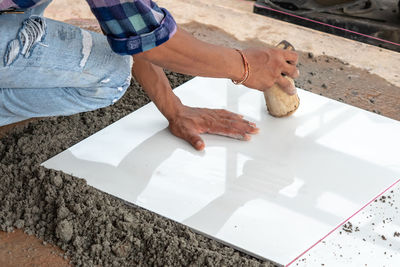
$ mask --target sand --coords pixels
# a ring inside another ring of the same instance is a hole
[[[88,186],[84,180],[52,170],[48,170],[40,166],[42,162],[146,104],[149,100],[137,83],[133,82],[123,98],[113,106],[98,110],[67,117],[55,117],[32,121],[25,125],[14,128],[0,140],[0,177],[2,186],[0,188],[0,230],[9,232],[19,228],[61,248],[74,266],[149,266],[177,266],[181,265],[212,266],[274,266],[269,262],[259,260],[198,234],[183,226],[155,214],[131,205]],[[298,87],[387,116],[400,121],[400,90],[383,79],[364,70],[355,68],[339,60],[325,56],[316,57],[306,52],[302,52],[300,63],[301,78],[296,81]],[[257,44],[256,40],[241,43],[225,33],[212,29],[208,36],[216,35],[220,36],[219,40],[241,47]],[[169,72],[170,82],[174,88],[192,77]],[[211,30],[192,24],[184,27],[195,35]]]

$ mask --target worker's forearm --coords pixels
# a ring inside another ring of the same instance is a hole
[[[134,56],[135,59],[138,58],[144,59],[164,68],[177,72],[196,76],[200,76],[222,78],[228,78],[238,80],[242,78],[244,71],[243,63],[240,54],[233,49],[214,45],[203,42],[195,38],[183,30],[178,28],[177,33],[167,42],[160,46]]]
[[[168,80],[162,68],[142,59],[136,58],[132,68],[132,73],[137,81],[141,84],[142,87],[150,98],[155,104],[162,114],[169,120],[173,119],[179,107],[182,106],[179,98],[175,96],[171,88]]]

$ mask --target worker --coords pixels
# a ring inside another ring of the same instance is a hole
[[[289,94],[294,94],[296,89],[284,76],[295,78],[300,74],[297,68],[298,55],[294,52],[271,48],[253,48],[242,50],[209,44],[196,39],[178,26],[169,12],[150,0],[86,0],[98,21],[104,35],[87,31],[68,24],[44,18],[42,13],[52,0],[0,0],[0,54],[3,58],[3,64],[0,64],[0,126],[6,125],[31,118],[74,114],[97,109],[114,104],[121,98],[129,86],[132,75],[138,81],[153,102],[169,122],[169,129],[174,135],[188,141],[196,150],[202,150],[205,145],[199,134],[204,133],[216,134],[249,141],[251,134],[257,133],[258,129],[254,123],[244,120],[242,116],[225,110],[190,107],[183,104],[174,94],[163,69],[196,76],[227,78],[238,84],[262,91],[266,90],[276,83]]]

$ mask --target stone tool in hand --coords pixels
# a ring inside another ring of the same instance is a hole
[[[290,95],[283,91],[276,83],[271,88],[265,91],[264,92],[267,107],[269,114],[275,117],[285,117],[289,116],[295,112],[299,106],[300,100],[298,94]],[[288,42],[284,40],[280,42],[277,46],[279,48],[295,51],[294,47]],[[286,80],[287,78],[294,86],[294,80],[288,76],[285,75]]]

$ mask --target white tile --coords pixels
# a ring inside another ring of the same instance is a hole
[[[204,135],[206,150],[198,153],[185,142],[172,136],[166,128],[167,122],[152,104],[147,105],[45,162],[44,166],[66,172],[85,179],[94,187],[186,225],[200,232],[257,256],[285,265],[293,260],[400,178],[400,158],[397,153],[400,149],[400,123],[372,113],[301,90],[299,92],[301,103],[299,110],[290,118],[276,119],[267,114],[262,93],[240,86],[234,86],[230,81],[223,79],[195,78],[176,89],[175,92],[185,104],[193,106],[223,108],[243,114],[248,119],[257,123],[261,131],[248,142],[234,140],[218,136]]]

